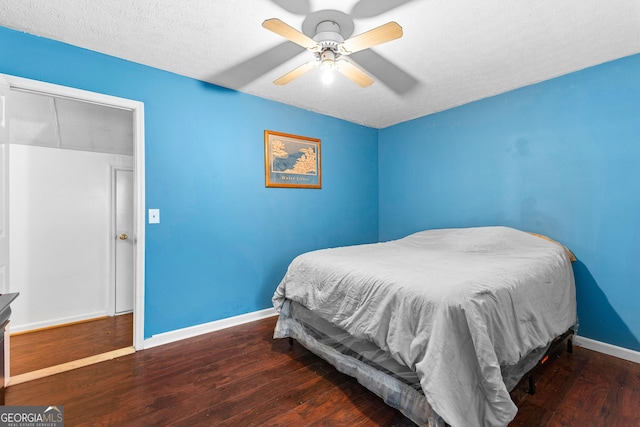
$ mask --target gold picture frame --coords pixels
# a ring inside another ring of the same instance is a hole
[[[322,184],[321,163],[321,140],[319,139],[267,130],[264,131],[265,144],[265,187],[295,188],[307,188],[320,189]]]

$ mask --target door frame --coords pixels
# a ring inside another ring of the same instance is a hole
[[[133,178],[134,182],[134,238],[136,242],[134,253],[134,275],[133,340],[134,349],[139,350],[144,349],[144,308],[145,278],[145,155],[144,106],[143,102],[88,91],[4,74],[0,74],[9,84],[10,89],[14,90],[64,98],[127,110],[133,112],[134,174]]]
[[[116,164],[110,164],[111,193],[110,216],[109,251],[109,264],[110,272],[108,305],[110,315],[117,315],[116,293],[117,289],[116,260],[116,243],[117,245],[116,236],[117,232],[116,225],[117,193],[116,195],[117,177],[117,171],[126,171],[135,172],[133,167]],[[134,253],[136,243],[135,234],[132,237],[134,244]]]

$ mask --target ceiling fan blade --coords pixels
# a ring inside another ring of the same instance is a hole
[[[398,38],[402,37],[403,33],[402,27],[394,21],[388,23],[349,39],[342,43],[341,48],[346,54],[354,53]]]
[[[285,62],[290,60],[301,53],[306,52],[304,48],[284,40],[278,45],[222,71],[206,80],[212,83],[229,88],[235,89],[239,89],[247,85]]]
[[[267,29],[299,45],[308,49],[313,50],[317,48],[317,43],[306,35],[280,20],[276,18],[268,19],[263,22],[262,26]]]
[[[354,60],[365,69],[369,71],[372,76],[378,81],[391,89],[397,94],[402,95],[408,93],[419,84],[418,80],[410,74],[402,69],[379,54],[372,49],[368,49],[353,54],[349,59]]]
[[[344,59],[340,59],[342,60],[337,61],[337,70],[345,76],[360,86],[364,88],[370,86],[375,80],[372,78],[360,68],[353,63]]]
[[[308,62],[281,76],[272,83],[279,85],[284,85],[299,77],[307,72],[313,68],[318,64],[315,62]]]

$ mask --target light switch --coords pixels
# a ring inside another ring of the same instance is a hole
[[[149,209],[148,212],[148,220],[149,224],[155,224],[160,223],[160,213],[159,209]]]

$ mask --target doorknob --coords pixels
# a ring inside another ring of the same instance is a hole
[[[126,240],[128,238],[127,234],[124,233],[120,235],[119,238],[121,240]]]

